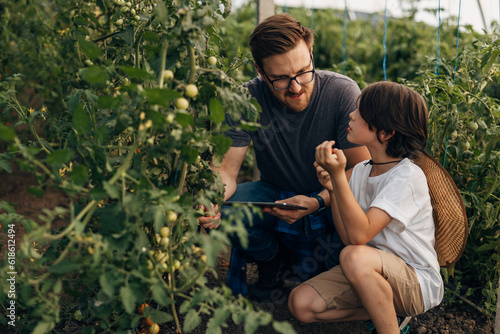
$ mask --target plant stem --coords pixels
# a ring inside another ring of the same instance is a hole
[[[164,84],[164,74],[166,63],[166,58],[168,46],[167,40],[164,36],[162,43],[162,48],[160,54],[160,67],[158,76],[159,82],[159,88],[163,88]]]
[[[176,327],[176,333],[181,333],[181,329],[179,320],[175,305],[175,302],[171,304],[171,308],[173,316],[175,321]],[[171,262],[169,266],[170,271],[168,274],[168,284],[172,292],[173,291],[175,290],[175,280],[171,279],[174,274],[174,270],[172,265],[172,261],[169,262]],[[175,297],[173,293],[172,294],[171,292],[170,297],[173,301],[175,301]]]
[[[195,51],[193,46],[188,42],[187,44],[188,48],[188,52],[190,60],[189,73],[189,75],[187,81],[188,84],[193,83],[194,83],[196,72],[196,66]]]
[[[181,194],[184,187],[185,181],[187,174],[187,169],[188,165],[185,161],[182,166],[181,175],[177,189],[177,190]]]
[[[460,299],[473,308],[479,312],[483,314],[487,314],[483,311],[483,309],[473,303],[453,290],[452,290],[450,285],[449,284],[445,284],[451,293]]]

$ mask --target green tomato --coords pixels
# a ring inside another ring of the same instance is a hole
[[[168,237],[170,235],[170,231],[169,227],[165,226],[163,227],[162,227],[160,231],[160,235],[164,238],[164,237]]]
[[[175,115],[173,113],[169,113],[166,117],[166,119],[167,123],[171,124],[173,123],[175,119]]]
[[[189,101],[186,99],[181,97],[176,100],[176,107],[179,109],[185,110],[186,109],[189,107]]]
[[[468,150],[470,148],[470,144],[469,141],[465,141],[461,143],[461,146],[463,150]]]
[[[468,127],[470,131],[475,132],[477,130],[479,126],[477,125],[479,124],[473,121],[471,121],[470,123],[469,121]]]
[[[451,131],[450,138],[452,141],[456,139],[458,137],[458,133],[455,129],[452,133]]]
[[[479,121],[478,119],[478,126],[482,129],[484,130],[488,128],[488,126],[484,120],[480,119]]]
[[[165,80],[172,80],[174,77],[174,73],[170,70],[165,70],[163,74]]]
[[[167,220],[171,222],[174,221],[176,221],[178,217],[177,213],[173,211],[169,211],[167,215]]]
[[[165,247],[168,246],[168,245],[170,241],[169,237],[163,237],[162,239],[161,237],[160,244],[161,245]]]
[[[207,61],[209,61],[207,62],[211,65],[216,65],[217,63],[217,58],[214,56],[210,56]]]
[[[187,84],[185,88],[185,95],[188,97],[193,98],[197,96],[198,94],[198,88],[193,84]]]

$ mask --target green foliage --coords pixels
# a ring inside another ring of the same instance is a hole
[[[206,272],[214,273],[218,254],[225,251],[229,233],[247,239],[241,220],[252,212],[244,210],[223,222],[220,229],[207,235],[200,232],[197,219],[203,212],[199,207],[222,202],[223,186],[208,164],[212,159],[219,160],[230,146],[222,122],[226,113],[238,118],[242,111],[249,120],[256,120],[258,109],[246,90],[226,74],[224,58],[219,57],[215,48],[219,42],[218,23],[228,14],[221,5],[226,1],[143,1],[134,3],[122,1],[80,1],[69,4],[65,1],[0,1],[2,30],[0,34],[2,74],[0,85],[0,135],[1,143],[0,168],[11,172],[9,161],[16,161],[22,168],[35,174],[40,184],[29,191],[42,197],[47,187],[56,187],[65,192],[70,201],[68,207],[44,211],[36,222],[17,215],[13,207],[1,202],[0,213],[4,230],[21,223],[27,232],[16,246],[15,267],[9,270],[7,260],[2,263],[0,304],[8,303],[6,273],[16,270],[16,329],[20,332],[47,333],[53,329],[78,327],[85,333],[127,332],[143,325],[136,308],[144,302],[154,306],[143,314],[158,324],[188,330],[201,326],[200,315],[208,319],[207,330],[218,333],[232,315],[241,323],[251,321],[249,332],[273,323],[271,315],[256,310],[242,297],[234,297],[227,287],[207,287]],[[195,84],[199,94],[186,94],[187,84]],[[68,222],[60,230],[53,230],[55,220]],[[207,63],[208,56],[218,56],[220,65]],[[0,322],[4,327],[10,319],[1,314]]]
[[[383,44],[385,27],[384,13],[373,13],[353,19],[347,18],[346,24],[345,53],[346,63],[343,67],[344,17],[344,11],[330,9],[290,8],[286,11],[300,21],[304,26],[313,28],[316,32],[314,49],[315,63],[317,69],[332,69],[340,73],[344,67],[345,74],[355,79],[360,77],[360,86],[364,87],[363,83],[384,80],[383,66],[384,54]],[[386,70],[387,80],[396,81],[400,78],[413,79],[422,65],[436,57],[436,46],[437,28],[414,20],[415,13],[410,11],[406,17],[400,18],[388,17],[386,45]],[[231,57],[239,54],[250,56],[250,51],[247,42],[242,42],[241,36],[249,36],[256,24],[255,3],[250,1],[232,13],[222,25],[221,32],[224,41],[220,53]],[[441,23],[439,57],[450,58],[455,57],[455,51],[457,32],[457,18],[451,18]],[[462,27],[459,37],[459,44],[461,49],[472,47],[472,42],[482,36],[468,27]],[[250,66],[245,66],[244,72],[248,79],[255,74]],[[277,7],[275,12],[284,12],[283,8]]]
[[[444,166],[453,178],[461,193],[466,207],[469,225],[469,235],[465,252],[453,269],[459,284],[472,290],[467,293],[474,293],[475,300],[480,300],[487,314],[494,314],[496,307],[500,253],[498,234],[498,227],[500,223],[500,191],[498,186],[500,181],[500,105],[498,99],[489,94],[497,90],[500,73],[498,62],[500,47],[498,36],[493,35],[486,39],[473,43],[472,48],[464,50],[459,56],[457,62],[458,73],[454,73],[455,59],[440,59],[440,74],[436,76],[433,68],[424,69],[413,82],[406,82],[422,94],[427,100],[430,113],[430,121],[428,149]]]

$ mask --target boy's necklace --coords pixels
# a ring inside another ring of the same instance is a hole
[[[398,160],[386,162],[379,163],[373,162],[373,160],[371,159],[365,163],[364,164],[365,166],[369,164],[370,165],[383,165],[393,163],[398,163],[402,161],[403,160]]]

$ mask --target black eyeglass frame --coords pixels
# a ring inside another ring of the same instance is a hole
[[[299,85],[303,85],[309,83],[313,81],[315,77],[315,68],[314,61],[312,55],[313,54],[310,54],[311,64],[312,62],[313,69],[308,71],[303,72],[293,77],[284,78],[280,78],[273,80],[271,80],[265,72],[263,68],[261,69],[267,79],[271,84],[271,85],[276,91],[288,89],[290,87],[292,80],[295,80]],[[306,74],[307,73],[312,73],[312,77],[310,81],[302,83],[299,83],[296,78],[302,75]],[[274,82],[281,80],[285,80],[288,79],[288,84],[285,88],[281,88],[279,89],[274,86]]]

